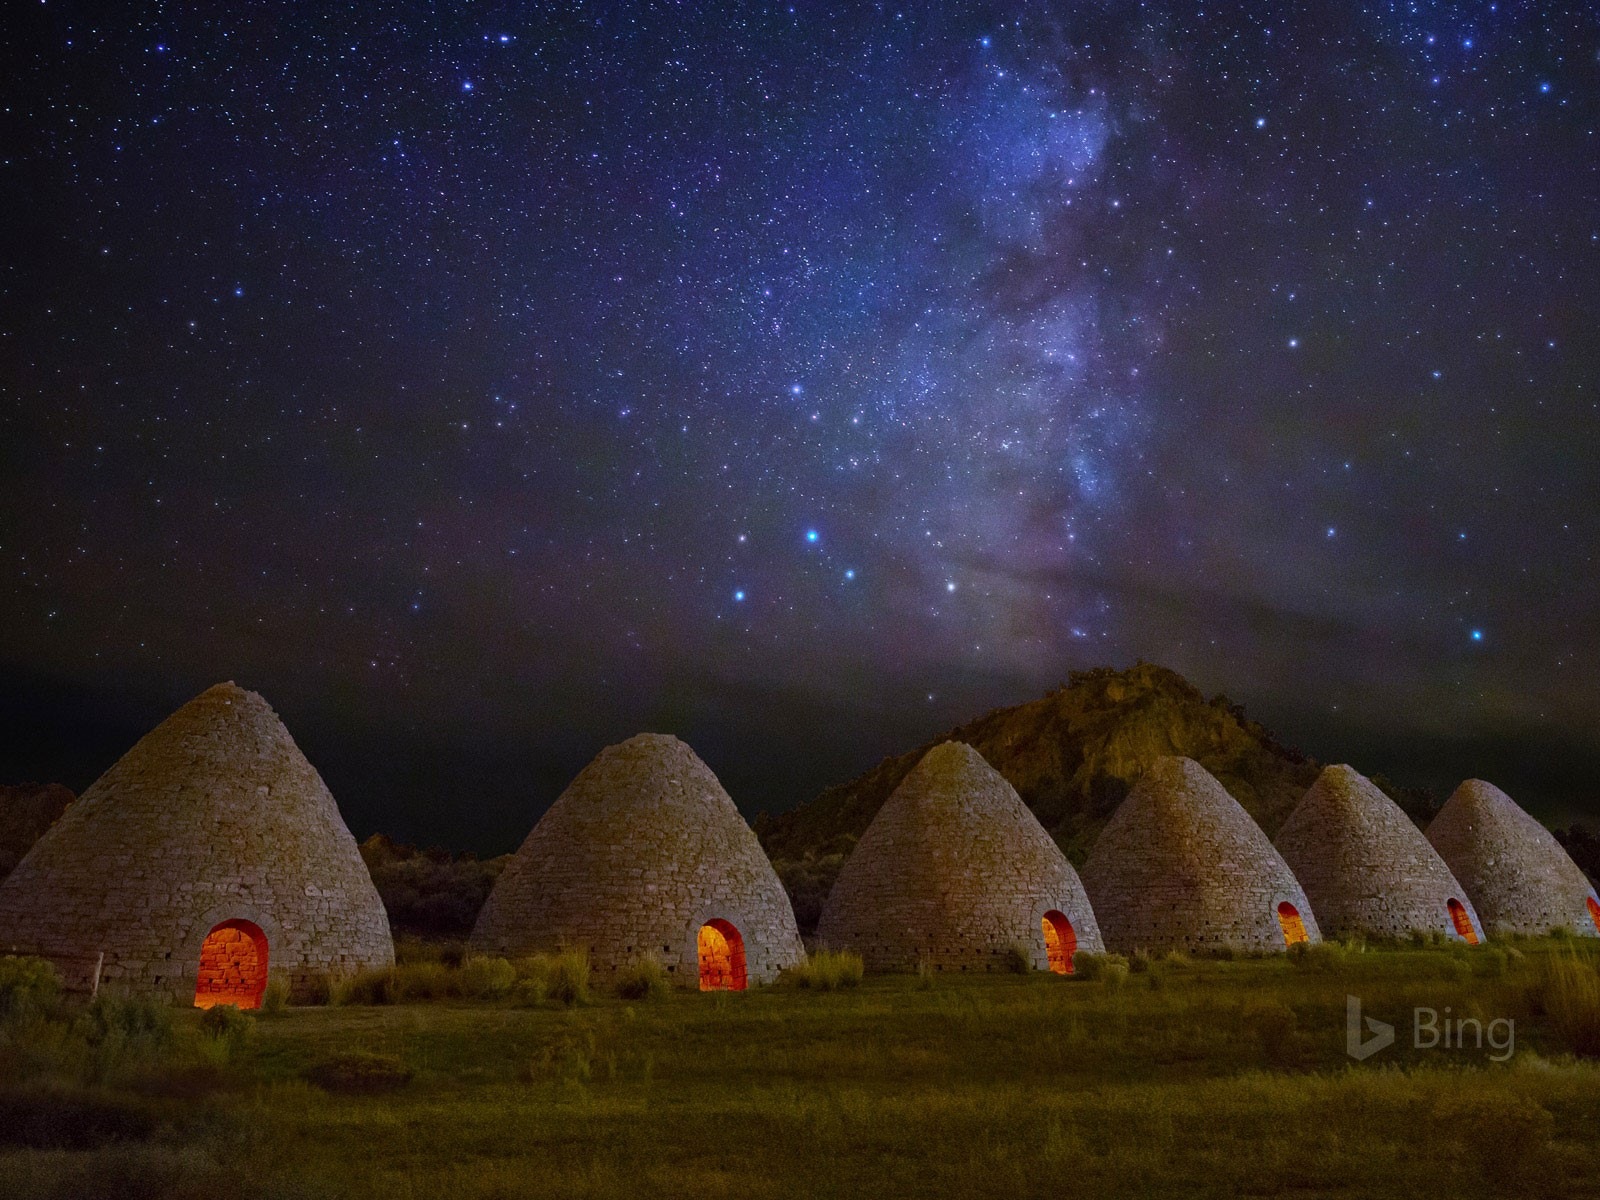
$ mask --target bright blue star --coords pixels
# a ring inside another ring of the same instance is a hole
[[[847,569],[844,573],[845,580],[853,580],[857,574],[854,569]]]
[[[743,602],[746,598],[746,593],[743,589],[736,590],[733,594],[734,602]]]
[[[1539,83],[1539,91],[1544,94],[1550,93],[1552,89],[1551,83],[1547,81]]]
[[[1265,127],[1266,123],[1266,119],[1263,115],[1262,117],[1257,117],[1255,121],[1255,127],[1259,129]]]
[[[465,92],[470,92],[474,89],[474,85],[473,81],[469,79],[464,81],[462,85],[462,90]]]
[[[1480,629],[1474,629],[1470,631],[1470,637],[1473,642],[1482,642],[1484,639],[1484,632]]]
[[[1326,537],[1330,539],[1336,537],[1336,527],[1330,525],[1326,530]]]
[[[805,533],[805,540],[809,543],[815,543],[819,541],[819,532],[815,529],[808,529]]]

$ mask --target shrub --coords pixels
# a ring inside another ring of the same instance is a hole
[[[337,977],[330,981],[329,1003],[336,1006],[361,1005],[371,1006],[393,1004],[396,999],[395,977],[394,968],[365,968],[352,975]]]
[[[46,960],[32,957],[10,956],[0,958],[0,1019],[23,1019],[46,1012],[53,1008],[60,994],[60,979],[53,965]]]
[[[289,979],[281,973],[271,973],[261,1001],[260,1012],[265,1015],[280,1015],[288,1005],[291,989]]]
[[[1100,976],[1108,991],[1120,991],[1130,977],[1130,968],[1126,961],[1117,956],[1120,961],[1109,962],[1103,965]]]
[[[647,955],[637,960],[622,971],[617,980],[616,991],[621,998],[631,1000],[641,1000],[658,998],[667,994],[671,988],[667,973],[658,959],[652,955]]]
[[[476,956],[465,960],[458,973],[457,980],[460,994],[465,997],[479,999],[499,998],[509,994],[517,980],[517,973],[511,962],[502,957]]]
[[[72,1031],[90,1048],[89,1075],[96,1080],[106,1080],[119,1074],[124,1068],[152,1060],[168,1049],[174,1040],[174,1012],[169,1002],[159,997],[131,997],[103,990],[72,1022]]]
[[[201,1030],[222,1047],[225,1057],[231,1058],[251,1041],[255,1033],[255,1022],[252,1018],[233,1005],[216,1005],[202,1012],[199,1022]]]
[[[1128,960],[1121,955],[1110,953],[1080,952],[1074,956],[1074,978],[1090,981],[1104,978],[1108,967],[1120,967],[1125,979],[1129,969]]]
[[[1537,1178],[1555,1126],[1553,1115],[1536,1101],[1514,1094],[1473,1094],[1443,1098],[1434,1108],[1434,1127],[1446,1131],[1460,1140],[1463,1151],[1474,1160],[1479,1174],[1496,1183],[1529,1182],[1528,1176]]]
[[[441,962],[419,962],[396,966],[390,969],[391,1003],[412,1003],[445,999],[463,994],[460,972]]]
[[[1166,967],[1176,970],[1184,970],[1192,966],[1192,961],[1189,956],[1180,951],[1170,951],[1162,961]]]
[[[789,986],[820,991],[831,991],[858,986],[864,977],[864,962],[856,952],[819,949],[811,954],[802,962],[783,971],[779,981]]]
[[[568,950],[555,955],[551,961],[551,969],[546,986],[548,996],[559,1003],[569,1006],[587,1003],[589,999],[589,986],[591,971],[587,952],[582,950]]]
[[[1336,941],[1323,941],[1318,943],[1304,942],[1297,943],[1289,947],[1288,956],[1291,962],[1296,966],[1311,972],[1336,972],[1345,962],[1345,949]]]
[[[569,1006],[587,1003],[590,997],[589,989],[591,973],[587,952],[582,950],[564,950],[555,954],[540,954],[519,959],[512,965],[517,979],[511,991],[520,1003],[537,1004],[550,1000]]]
[[[1150,953],[1143,949],[1136,949],[1127,959],[1130,972],[1134,974],[1143,974],[1148,972],[1152,969],[1153,959]]]
[[[390,1055],[359,1051],[337,1054],[307,1068],[304,1074],[308,1080],[327,1091],[345,1094],[370,1094],[397,1090],[411,1081],[413,1072],[400,1058]]]
[[[1027,974],[1033,971],[1034,967],[1032,955],[1029,948],[1018,942],[1014,942],[1007,946],[1002,956],[1003,968],[1007,973],[1020,974]]]

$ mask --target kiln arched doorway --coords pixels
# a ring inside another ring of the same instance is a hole
[[[699,973],[699,987],[701,991],[733,990],[742,991],[747,989],[746,953],[742,936],[736,927],[726,920],[714,918],[700,927],[697,937],[697,950]]]
[[[1478,945],[1480,938],[1473,925],[1470,915],[1463,904],[1457,899],[1452,897],[1448,901],[1448,909],[1455,931],[1460,936],[1470,945]]]
[[[1600,901],[1597,901],[1595,897],[1591,896],[1586,899],[1587,908],[1589,915],[1598,932],[1600,932]]]
[[[1296,907],[1287,900],[1277,905],[1277,916],[1287,947],[1309,942],[1309,938],[1301,915]]]
[[[194,1005],[204,1008],[227,1004],[243,1009],[259,1009],[267,983],[269,950],[267,937],[259,926],[247,920],[235,919],[221,922],[212,928],[202,944]]]
[[[1049,910],[1040,917],[1050,971],[1057,974],[1072,974],[1074,970],[1073,960],[1077,947],[1076,934],[1069,920],[1059,910]]]

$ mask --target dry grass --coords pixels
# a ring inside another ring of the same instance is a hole
[[[1591,1132],[1600,1065],[1580,1058],[1585,1023],[1558,1014],[1584,1011],[1594,962],[1561,945],[1526,942],[1497,969],[1445,948],[1346,950],[1336,964],[1277,959],[1153,964],[1119,989],[1048,974],[875,978],[833,995],[787,987],[708,995],[675,989],[644,1006],[601,996],[582,1006],[524,1006],[516,997],[432,1004],[296,1009],[256,1025],[233,1085],[184,1101],[163,1099],[157,1137],[95,1148],[0,1151],[0,1193],[16,1197],[160,1194],[114,1183],[169,1179],[171,1195],[409,1197],[624,1197],[650,1193],[713,1197],[1118,1195],[1415,1197],[1584,1197],[1600,1194],[1600,1153]],[[1402,1015],[1417,1004],[1485,1018],[1516,1015],[1518,1055],[1499,1065],[1484,1051],[1417,1050],[1408,1044]],[[1364,1065],[1344,1055],[1346,995],[1359,995],[1370,1015],[1402,1025],[1397,1045]],[[335,1094],[306,1082],[351,1055],[350,1087]],[[198,1014],[180,1013],[165,1054],[201,1038]],[[105,1014],[107,1028],[140,1029],[140,1018]],[[381,1074],[388,1093],[365,1090],[366,1075]],[[549,962],[524,978],[557,973]]]

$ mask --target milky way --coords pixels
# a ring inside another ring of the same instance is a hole
[[[262,690],[324,770],[356,827],[498,848],[600,746],[648,726],[686,735],[748,809],[782,806],[987,706],[1030,698],[1082,667],[1154,659],[1234,697],[1315,752],[1430,785],[1491,773],[1550,811],[1597,806],[1597,313],[1600,292],[1600,22],[1587,6],[1476,4],[793,6],[716,5],[87,7],[51,1],[7,20],[0,335],[0,640],[9,718],[26,736],[0,770],[86,782],[163,711],[222,677]]]

